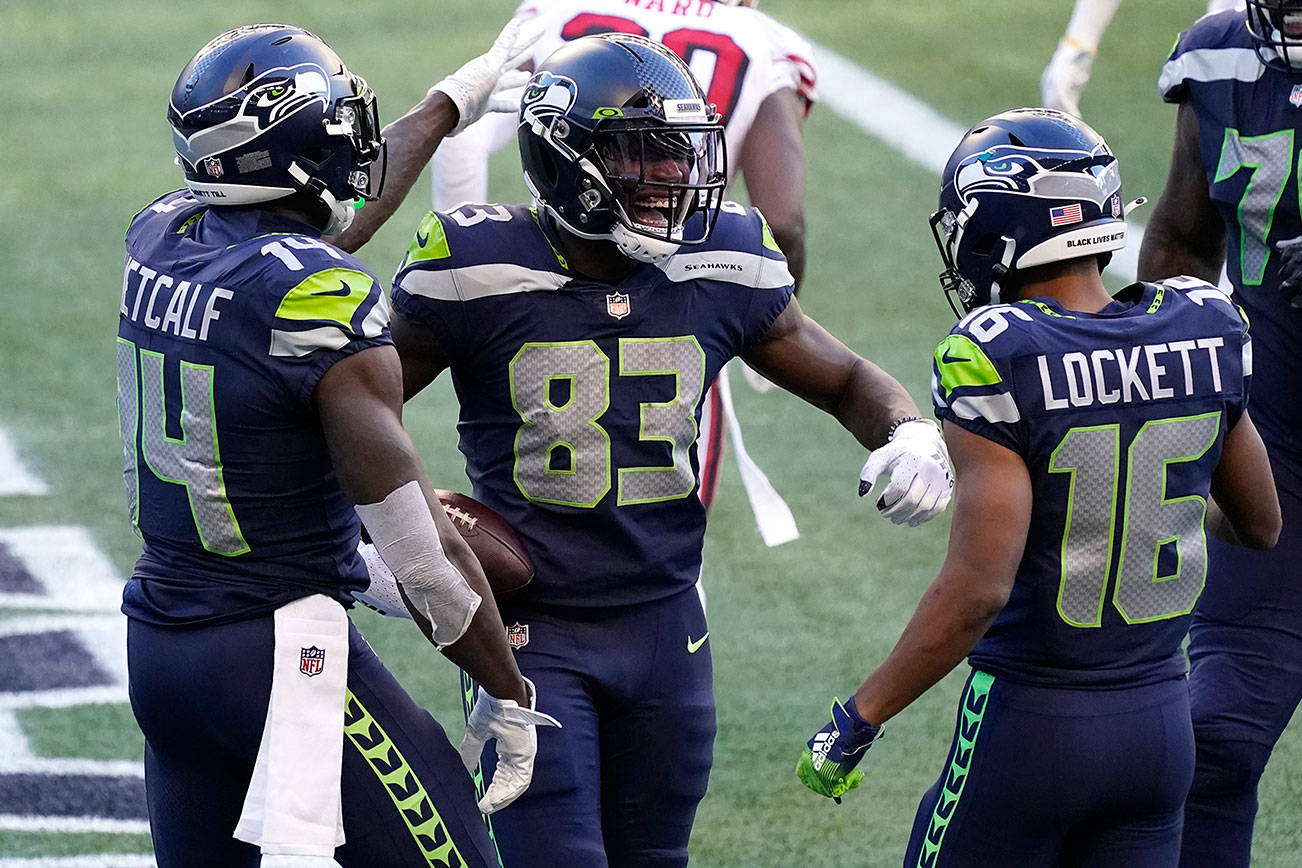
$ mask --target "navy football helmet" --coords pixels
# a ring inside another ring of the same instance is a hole
[[[202,48],[183,69],[173,89],[167,112],[179,164],[192,194],[199,200],[220,205],[240,205],[270,201],[303,192],[330,212],[326,233],[341,232],[351,219],[357,199],[377,199],[383,184],[383,146],[375,96],[362,78],[351,74],[335,52],[322,40],[303,29],[283,24],[254,24],[224,32]]]
[[[706,242],[715,224],[727,177],[723,128],[718,114],[683,61],[660,44],[638,36],[611,33],[574,40],[547,57],[526,87],[521,102],[518,136],[525,179],[534,199],[569,231],[582,238],[613,240],[624,254],[644,262],[660,262],[681,246]]]
[[[1118,162],[1102,138],[1083,121],[1061,112],[1044,109],[1016,109],[987,118],[969,130],[951,156],[943,172],[938,211],[931,216],[931,226],[945,269],[939,279],[956,315],[999,300],[1000,283],[1018,270],[1100,253],[1100,271],[1115,250],[1125,247],[1126,237]]]
[[[1302,0],[1247,0],[1246,10],[1248,30],[1253,40],[1255,50],[1262,61],[1268,65],[1290,71],[1302,70]]]

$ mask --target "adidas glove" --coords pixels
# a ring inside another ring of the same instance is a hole
[[[843,704],[834,698],[831,708],[831,721],[820,729],[808,742],[797,763],[796,774],[804,785],[820,795],[834,799],[839,804],[844,793],[859,786],[864,774],[855,768],[869,748],[882,733],[882,727],[870,724],[860,717],[852,700]]]

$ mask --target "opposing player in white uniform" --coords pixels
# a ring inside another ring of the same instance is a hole
[[[1080,97],[1090,77],[1093,62],[1102,36],[1112,20],[1123,0],[1076,0],[1067,28],[1041,77],[1041,105],[1080,117]],[[1206,13],[1210,14],[1243,5],[1243,0],[1208,0]]]
[[[535,22],[543,32],[532,51],[531,69],[567,41],[597,33],[615,31],[643,35],[667,46],[687,62],[725,122],[730,181],[741,171],[751,201],[765,216],[799,289],[805,264],[803,121],[816,99],[816,71],[809,43],[789,28],[753,8],[757,0],[523,0],[514,17]],[[486,202],[488,156],[516,139],[516,118],[505,113],[486,117],[458,136],[444,141],[431,161],[434,211],[450,210],[463,202]],[[724,426],[733,424],[725,371],[705,399],[701,431],[701,496],[708,507],[716,492],[724,441]],[[743,477],[764,539],[771,546],[795,537],[795,526],[784,504],[745,453],[737,430],[733,439]],[[747,377],[762,390],[769,385],[757,376]]]

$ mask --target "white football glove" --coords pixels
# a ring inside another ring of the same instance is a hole
[[[261,856],[260,868],[342,868],[332,857],[276,854],[275,855],[265,854]]]
[[[459,122],[449,135],[456,135],[488,112],[518,111],[522,89],[531,76],[531,72],[516,69],[543,32],[536,22],[511,19],[503,29],[488,52],[469,61],[456,71],[433,86],[429,92],[440,91],[449,97],[459,109]]]
[[[877,500],[878,510],[895,524],[918,525],[940,514],[949,502],[953,487],[953,475],[948,453],[939,428],[933,423],[921,420],[913,420],[899,424],[888,442],[871,453],[861,472],[859,492],[861,497],[873,493],[880,475],[889,475],[890,481]]]
[[[531,708],[522,708],[514,700],[500,700],[489,695],[480,686],[475,705],[469,716],[465,734],[459,747],[461,759],[468,772],[473,773],[479,762],[483,746],[490,739],[496,739],[497,763],[491,784],[477,805],[483,813],[490,814],[508,805],[521,795],[531,783],[534,761],[537,750],[536,726],[562,726],[557,720],[546,714],[536,711],[536,692],[531,681],[525,679],[530,699]]]

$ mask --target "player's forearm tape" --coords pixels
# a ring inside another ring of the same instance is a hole
[[[360,505],[356,508],[384,562],[390,569],[413,605],[431,623],[433,643],[439,648],[454,643],[465,633],[482,599],[470,586],[445,554],[428,505],[417,481],[413,480],[393,491],[381,503]]]

